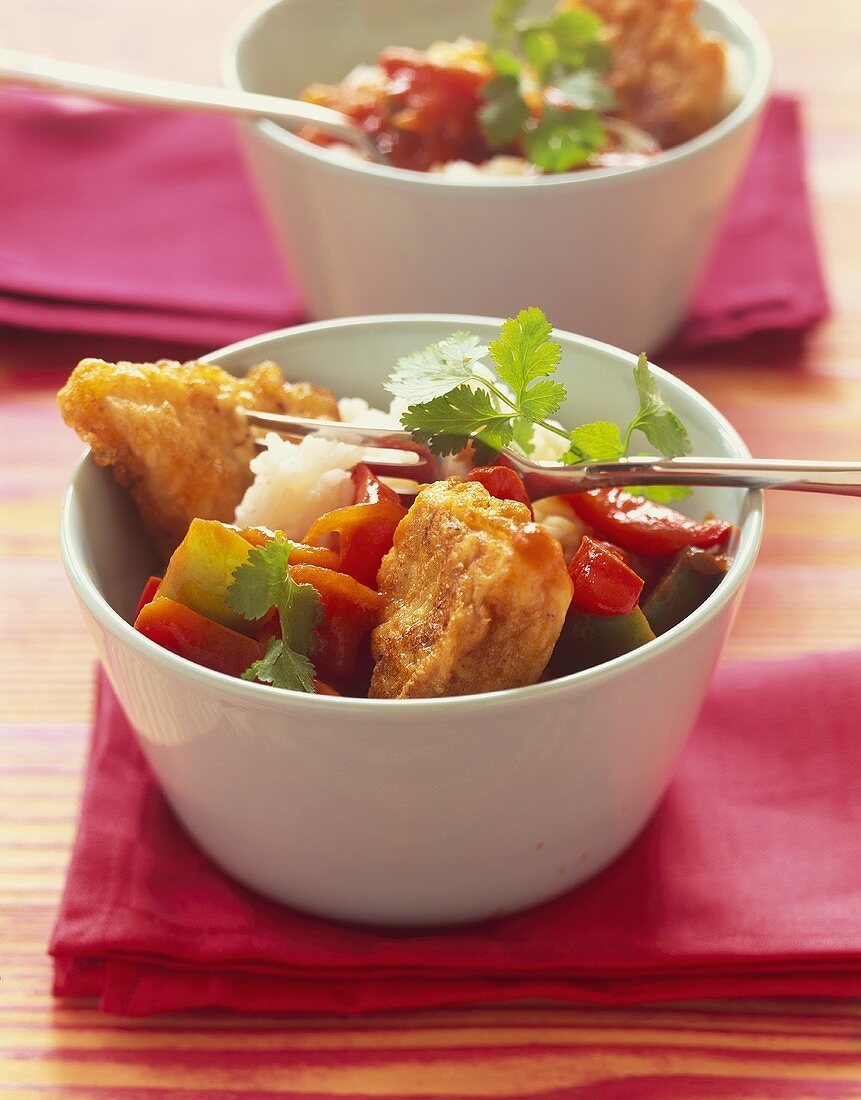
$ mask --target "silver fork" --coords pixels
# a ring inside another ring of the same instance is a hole
[[[501,453],[522,478],[531,499],[607,487],[669,484],[695,486],[711,485],[757,489],[780,489],[857,496],[861,496],[861,463],[772,459],[733,459],[722,457],[628,458],[617,461],[569,466],[537,464],[506,448]],[[339,422],[244,410],[250,425],[296,439],[316,434],[370,449],[365,462],[381,477],[397,479],[397,491],[407,494],[439,476],[439,462],[406,431],[356,426]],[[384,453],[375,459],[373,452],[382,448]]]

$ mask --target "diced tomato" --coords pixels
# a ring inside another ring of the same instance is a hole
[[[570,609],[595,615],[627,615],[636,607],[644,582],[626,563],[617,549],[584,535],[577,552],[567,567],[574,587]]]
[[[404,48],[389,48],[380,53],[379,63],[390,79],[389,95],[375,109],[376,119],[366,119],[366,128],[376,122],[380,146],[395,165],[420,171],[451,160],[465,160],[478,163],[491,154],[478,119],[482,88],[487,82],[487,75],[462,67],[433,65],[422,52]]]
[[[333,535],[337,535],[339,546],[337,570],[354,578],[362,584],[373,588],[382,558],[392,547],[395,530],[407,511],[401,504],[382,499],[374,503],[357,504],[329,512],[319,518],[305,535],[305,543],[314,546]]]
[[[155,576],[151,576],[144,587],[139,600],[135,614],[135,620],[143,607],[154,599],[157,590],[163,578]]]
[[[498,465],[476,467],[467,474],[467,480],[481,483],[493,497],[504,500],[512,500],[526,505],[532,514],[532,506],[524,484],[519,475],[512,469],[506,466]]]
[[[182,657],[213,670],[238,677],[262,656],[265,648],[261,643],[216,622],[167,597],[159,597],[144,606],[136,618],[134,628],[159,645]]]
[[[317,631],[317,645],[312,657],[317,672],[324,680],[338,682],[352,675],[360,646],[375,622],[382,599],[379,594],[345,574],[311,565],[290,566],[292,578],[298,583],[312,584],[321,595],[323,607],[323,619]]]
[[[400,505],[400,497],[396,491],[383,483],[371,470],[365,463],[359,463],[353,470],[351,475],[354,486],[354,504],[374,504],[383,501]]]
[[[726,542],[732,530],[731,524],[721,520],[696,521],[664,505],[631,495],[618,488],[612,488],[565,495],[577,515],[599,535],[628,550],[651,557],[667,556],[687,547],[705,549]]]

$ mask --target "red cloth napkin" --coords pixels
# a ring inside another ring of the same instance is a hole
[[[303,320],[302,298],[274,252],[241,164],[232,123],[221,118],[99,105],[75,98],[49,98],[7,88],[0,97],[0,161],[16,170],[0,173],[0,323],[22,327],[143,337],[214,346]],[[819,260],[806,187],[798,103],[790,97],[775,97],[767,108],[757,149],[729,213],[712,261],[696,293],[680,346],[691,349],[769,329],[802,330],[828,314],[828,303]]]
[[[78,836],[52,946],[56,995],[98,997],[104,1010],[133,1015],[203,1007],[345,1013],[473,1002],[544,998],[618,1004],[671,999],[781,995],[859,996],[861,981],[861,651],[733,666],[719,670],[694,733],[659,811],[632,848],[597,878],[556,901],[516,916],[444,931],[376,930],[329,923],[270,903],[230,881],[187,839],[156,787],[110,688],[102,681]]]

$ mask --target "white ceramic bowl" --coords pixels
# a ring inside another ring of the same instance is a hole
[[[691,617],[655,642],[598,668],[523,689],[461,698],[407,701],[354,700],[283,692],[217,674],[175,656],[136,633],[128,623],[145,579],[156,566],[127,495],[88,456],[74,475],[63,509],[62,544],[65,563],[107,672],[167,797],[192,836],[211,857],[241,882],[284,903],[335,918],[397,924],[433,924],[477,919],[526,907],[565,891],[600,870],[633,840],[659,801],[701,702],[760,542],[761,494],[728,489],[698,490],[689,505],[694,514],[711,511],[740,525],[733,566],[716,591]],[[500,323],[465,316],[413,316],[327,322],[261,336],[213,354],[210,359],[239,374],[260,359],[273,358],[291,378],[306,378],[378,404],[386,399],[380,384],[398,357],[464,327],[489,338]],[[635,404],[631,355],[589,340],[559,332],[564,355],[559,373],[571,396],[561,415],[565,423],[604,417],[627,421]],[[662,392],[687,423],[697,453],[747,456],[739,436],[715,409],[683,383],[660,371]]]
[[[742,96],[738,105],[711,130],[642,166],[528,179],[484,179],[462,182],[436,175],[394,169],[334,155],[267,121],[242,124],[244,148],[272,228],[304,294],[312,318],[406,311],[456,311],[508,316],[529,304],[540,304],[555,325],[635,350],[654,351],[681,323],[691,291],[748,152],[768,89],[771,65],[768,45],[752,17],[734,0],[699,0],[698,19],[734,47]],[[294,97],[313,81],[338,82],[356,63],[373,61],[381,48],[391,44],[426,47],[432,39],[487,35],[489,0],[278,0],[245,15],[226,45],[222,65],[227,86]]]

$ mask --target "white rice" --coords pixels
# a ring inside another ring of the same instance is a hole
[[[433,165],[429,171],[457,180],[469,180],[482,177],[533,177],[542,175],[542,171],[521,157],[506,155],[497,155],[478,165],[462,160],[457,160]]]
[[[301,541],[314,521],[327,512],[349,505],[353,502],[353,486],[349,473],[362,457],[362,448],[318,436],[305,437],[299,444],[293,444],[270,432],[265,438],[266,448],[250,462],[254,480],[236,510],[235,521],[239,526],[264,526],[284,532],[291,539]]]

